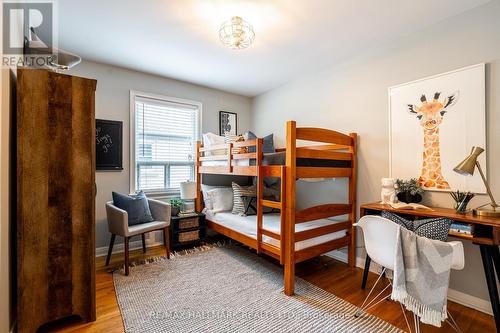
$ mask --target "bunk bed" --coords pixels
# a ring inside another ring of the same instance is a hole
[[[209,227],[217,232],[255,249],[258,253],[262,253],[275,258],[284,266],[284,291],[286,295],[294,295],[295,264],[342,247],[348,247],[348,263],[352,268],[355,263],[356,236],[353,225],[356,221],[356,149],[357,135],[353,133],[347,135],[331,130],[318,128],[296,127],[296,121],[288,121],[286,126],[286,148],[276,149],[276,153],[263,154],[263,140],[259,138],[252,140],[217,145],[203,146],[201,142],[197,142],[196,163],[197,197],[196,202],[197,210],[201,211],[203,207],[201,180],[201,174],[218,174],[257,177],[257,214],[252,216],[240,216],[229,213],[207,213],[207,222]],[[296,180],[303,178],[338,178],[347,177],[349,181],[348,203],[324,204],[296,211]],[[276,177],[280,179],[280,202],[263,199],[264,177]],[[270,207],[279,210],[279,214],[263,214],[263,207]],[[297,146],[298,140],[314,142],[314,145]],[[253,152],[240,153],[242,147],[255,147]],[[214,155],[209,152],[225,150],[224,155]],[[329,218],[347,216],[345,220],[339,221]]]

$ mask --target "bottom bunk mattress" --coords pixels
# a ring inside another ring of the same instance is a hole
[[[255,239],[257,238],[257,215],[245,216],[241,216],[227,212],[222,212],[214,213],[209,210],[205,212],[207,220]],[[337,232],[327,234],[295,243],[295,250],[297,251],[333,240],[341,238],[347,235],[347,230],[342,230]],[[304,223],[296,224],[295,231],[298,232],[313,229],[332,224],[340,223],[343,221],[336,221],[325,219],[321,219]],[[280,235],[280,214],[264,214],[263,219],[263,228],[271,231]],[[262,241],[279,248],[280,244],[279,240],[263,235],[262,236]]]

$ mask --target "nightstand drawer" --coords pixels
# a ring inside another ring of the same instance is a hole
[[[177,235],[179,243],[181,243],[192,242],[200,239],[200,232],[199,230],[196,230],[192,231],[182,232]]]
[[[199,227],[199,219],[198,217],[194,217],[192,218],[179,220],[178,225],[179,230],[186,229],[194,228]]]

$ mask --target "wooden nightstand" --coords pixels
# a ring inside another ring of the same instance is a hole
[[[174,250],[189,246],[195,246],[206,238],[206,225],[205,214],[201,213],[189,216],[172,216],[170,230],[171,248]]]

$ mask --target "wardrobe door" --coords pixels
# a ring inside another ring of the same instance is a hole
[[[96,81],[35,69],[18,69],[17,87],[17,190],[18,320],[18,332],[34,332],[43,323],[72,315],[79,315],[86,321],[95,320],[94,223],[95,200],[94,99]]]

